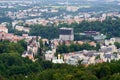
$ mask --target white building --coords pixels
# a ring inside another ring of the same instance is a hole
[[[23,31],[29,33],[30,32],[30,28],[28,28],[21,26],[16,26],[15,29],[19,31]]]
[[[111,45],[109,44],[114,45],[115,41],[115,38],[111,38],[110,40],[105,40],[105,45]]]
[[[2,25],[0,25],[0,32],[3,32],[8,33],[8,28]]]
[[[54,59],[53,58],[52,63],[57,63],[61,64],[64,63],[63,59]]]
[[[79,7],[73,6],[67,6],[66,10],[69,11],[74,12],[78,11]]]
[[[59,39],[62,40],[66,41],[67,40],[73,41],[74,39],[74,35],[73,28],[67,28],[63,27],[65,28],[60,28],[60,30]]]
[[[108,46],[102,46],[100,50],[101,51],[105,53],[111,52],[109,53],[117,52],[117,49],[115,45],[110,45]]]
[[[52,63],[57,63],[61,64],[64,63],[63,58],[62,59],[60,54],[58,54],[58,60],[55,56],[52,60]]]
[[[45,58],[45,60],[47,60],[51,61],[54,57],[54,52],[49,50],[50,51],[46,51]]]

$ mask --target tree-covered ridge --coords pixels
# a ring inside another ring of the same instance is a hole
[[[17,43],[6,41],[2,41],[1,39],[0,44],[0,53],[17,53],[21,54],[25,51],[27,47],[27,43],[23,40],[17,42]]]
[[[59,36],[58,37],[59,33],[59,28],[57,27],[47,27],[46,25],[46,27],[39,25],[33,25],[35,26],[30,26],[31,28],[30,35],[42,36],[40,37],[49,39],[58,38]]]
[[[34,72],[38,71],[37,72],[41,70],[41,67],[36,64],[38,63],[32,63],[32,61],[26,58],[22,58],[19,54],[15,53],[2,53],[4,54],[0,54],[0,71],[1,75],[5,76],[6,77],[13,75],[18,75],[19,74],[26,75],[30,73]]]

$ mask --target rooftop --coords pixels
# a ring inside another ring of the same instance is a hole
[[[73,30],[73,28],[69,28],[63,27],[59,29],[66,30]]]

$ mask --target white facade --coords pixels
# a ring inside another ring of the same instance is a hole
[[[52,63],[57,63],[61,64],[64,63],[63,59],[54,59],[53,58]]]
[[[19,31],[23,31],[29,33],[30,32],[30,28],[26,28],[22,26],[16,26],[15,29]]]
[[[0,32],[3,32],[8,33],[8,29],[4,26],[0,26]]]
[[[69,11],[76,12],[79,8],[80,7],[72,6],[67,6],[66,10]]]
[[[73,41],[74,39],[74,35],[59,35],[60,40],[69,40]]]
[[[115,41],[115,38],[111,38],[110,40],[105,40],[105,45],[110,45],[108,44],[114,45]]]
[[[54,52],[52,51],[46,51],[45,58],[45,60],[47,60],[51,61],[54,57]]]
[[[73,28],[60,28],[60,32],[59,39],[62,40],[66,40],[64,41],[68,40],[73,41],[74,39],[74,35]]]

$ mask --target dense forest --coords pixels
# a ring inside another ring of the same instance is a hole
[[[66,53],[78,51],[87,50],[97,50],[97,52],[100,48],[100,44],[98,43],[97,42],[96,47],[89,45],[91,44],[85,43],[81,45],[79,44],[74,44],[72,43],[68,46],[64,44],[60,45],[59,45],[57,49],[57,53]],[[119,44],[117,43],[116,43],[117,45]]]
[[[6,41],[1,40],[0,43],[0,54],[5,53],[16,53],[20,54],[24,52],[26,50],[27,46],[27,43],[23,40],[17,42],[19,43],[17,43]]]
[[[29,27],[31,27],[30,35],[32,35],[41,36],[41,37],[49,39],[58,38],[59,32],[59,28],[57,27],[47,27],[46,25],[46,27],[39,25],[34,25]]]

